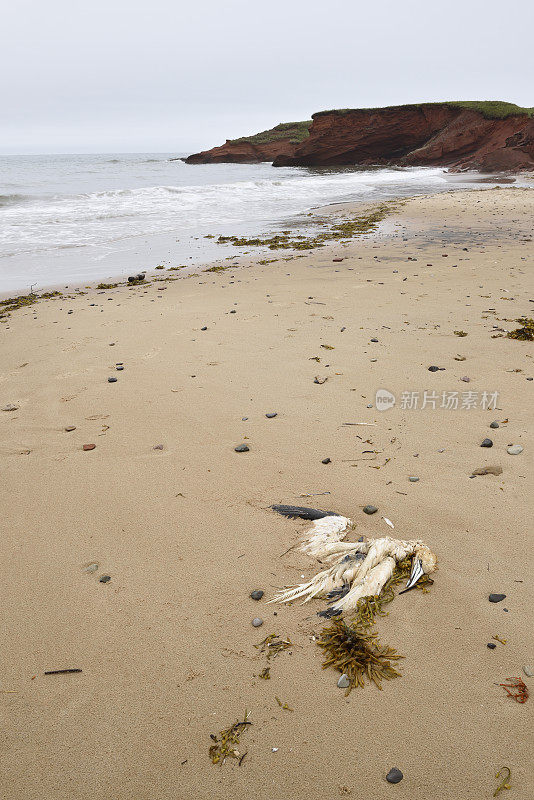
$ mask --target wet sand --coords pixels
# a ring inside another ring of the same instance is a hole
[[[533,189],[506,188],[450,193],[411,199],[372,236],[260,267],[248,259],[220,273],[201,273],[182,280],[53,299],[15,312],[1,327],[0,407],[15,404],[17,411],[1,412],[2,594],[3,641],[0,698],[3,711],[0,786],[8,800],[157,800],[254,798],[258,800],[322,800],[327,797],[472,800],[493,796],[501,766],[512,769],[510,800],[532,799],[533,696],[523,706],[511,701],[498,683],[522,673],[534,660],[532,625],[532,517],[534,344],[505,338],[518,316],[534,316]],[[312,576],[321,565],[290,548],[310,523],[284,519],[268,509],[272,503],[294,503],[332,510],[351,517],[357,525],[350,538],[391,534],[383,516],[393,521],[398,538],[421,538],[437,553],[440,566],[430,593],[412,592],[397,598],[377,625],[379,637],[403,654],[402,675],[379,691],[371,685],[344,696],[333,670],[321,670],[322,654],[312,639],[324,624],[316,615],[325,601],[283,607],[264,604],[278,589]],[[245,760],[214,767],[208,757],[211,736],[241,718],[247,708],[252,724],[241,739]],[[272,662],[270,681],[258,679],[266,658],[253,646],[273,632],[295,643]],[[397,397],[393,409],[376,410],[375,390],[386,389]],[[405,779],[393,788],[384,779],[391,766],[402,769]],[[502,475],[469,476],[482,465],[501,465]],[[458,392],[459,408],[441,408],[443,393]],[[483,393],[498,393],[497,409],[484,409]],[[82,673],[43,676],[45,669],[81,668]],[[502,603],[488,603],[491,591],[507,594]],[[247,596],[258,587],[266,592],[260,603]],[[361,511],[369,502],[380,509],[370,518]],[[524,446],[520,456],[506,453],[510,443]],[[251,627],[255,615],[266,620],[260,629]],[[403,407],[415,393],[419,408]],[[495,442],[491,449],[479,447],[486,436]],[[295,710],[280,708],[276,696]],[[233,451],[244,442],[250,452]]]

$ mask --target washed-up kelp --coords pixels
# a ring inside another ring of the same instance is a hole
[[[382,690],[382,680],[391,680],[401,675],[395,668],[397,660],[405,657],[397,653],[395,649],[380,643],[377,637],[370,629],[375,623],[375,616],[384,616],[389,613],[382,608],[395,598],[395,587],[404,582],[410,574],[411,561],[407,559],[398,564],[393,576],[388,580],[379,596],[364,597],[358,601],[356,612],[347,620],[341,615],[333,618],[332,624],[323,629],[316,643],[326,652],[323,668],[333,667],[347,676],[350,683],[344,695],[348,695],[355,686],[364,687],[366,679]],[[414,588],[426,591],[433,581],[429,576],[424,575]]]
[[[508,338],[510,338],[527,341],[534,341],[534,319],[525,317],[515,320],[522,326],[507,333]]]
[[[292,647],[292,642],[288,639],[283,639],[274,633],[268,636],[258,644],[254,645],[255,648],[260,650],[260,652],[267,654],[267,660],[270,660],[275,657],[281,652]],[[261,677],[266,677],[262,675]]]
[[[512,677],[507,679],[510,683],[501,683],[500,686],[504,688],[507,693],[507,695],[518,703],[522,704],[526,702],[529,697],[528,689],[526,685],[520,677]]]
[[[219,764],[222,766],[227,758],[236,758],[241,763],[247,752],[241,755],[237,748],[241,736],[248,726],[252,724],[248,719],[248,712],[245,710],[244,720],[235,722],[232,726],[219,732],[218,736],[211,734],[210,737],[214,743],[209,747],[209,754],[213,764]]]
[[[341,616],[333,620],[331,624],[323,629],[317,643],[325,652],[326,657],[323,666],[323,670],[331,666],[347,676],[350,682],[344,695],[348,695],[355,686],[363,687],[366,679],[382,689],[381,680],[390,680],[401,675],[394,667],[393,663],[404,657],[387,645],[381,645],[376,634],[371,632],[368,627],[345,621]]]

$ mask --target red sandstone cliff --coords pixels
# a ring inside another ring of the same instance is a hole
[[[489,102],[485,103],[438,103],[400,106],[377,109],[361,109],[321,112],[313,115],[312,122],[282,124],[273,129],[251,137],[227,141],[224,145],[189,156],[185,161],[190,164],[228,162],[249,163],[272,160],[275,166],[366,165],[376,164],[410,166],[445,166],[455,170],[473,169],[486,172],[534,170],[534,118],[511,104]]]
[[[534,169],[534,119],[526,114],[516,114],[501,118],[488,118],[479,111],[444,103],[394,107],[372,110],[356,110],[321,112],[314,115],[308,138],[297,146],[292,156],[284,155],[275,159],[274,166],[293,165],[297,166],[356,164],[388,164],[418,166],[447,166],[455,170],[472,169],[490,171]]]

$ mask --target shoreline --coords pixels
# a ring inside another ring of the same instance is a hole
[[[452,191],[400,200],[374,233],[299,253],[273,250],[271,264],[249,255],[220,272],[195,272],[186,279],[64,296],[15,311],[0,328],[3,358],[0,379],[0,411],[4,527],[0,555],[8,568],[2,596],[6,627],[2,696],[6,711],[3,780],[9,800],[138,798],[218,800],[249,796],[259,800],[322,800],[326,797],[420,800],[475,800],[493,795],[500,767],[509,766],[514,800],[531,800],[534,786],[530,769],[533,683],[522,668],[534,662],[534,637],[529,624],[533,583],[532,528],[534,343],[506,338],[519,317],[534,317],[534,187]],[[343,695],[335,669],[324,669],[316,639],[325,623],[316,615],[327,603],[268,605],[278,590],[314,576],[323,566],[296,548],[310,523],[282,518],[269,508],[278,503],[322,508],[351,518],[356,526],[348,537],[422,539],[437,553],[439,568],[430,591],[398,595],[376,627],[381,641],[402,653],[401,677]],[[210,737],[242,718],[246,708],[252,723],[239,742],[246,759],[215,766],[209,760]],[[267,661],[256,645],[273,632],[293,643],[271,661],[270,680],[259,679]],[[500,685],[510,675],[521,675],[532,695],[524,705],[512,702]],[[382,412],[375,401],[380,388],[395,396],[395,405]],[[395,766],[405,777],[393,790],[384,777]],[[80,668],[79,674],[44,676],[45,670]],[[475,470],[494,465],[503,472],[473,476]],[[501,603],[488,602],[491,592],[507,595]],[[249,597],[257,588],[266,593],[259,602]],[[371,516],[362,512],[368,503],[379,509]],[[482,398],[497,393],[494,407]]]

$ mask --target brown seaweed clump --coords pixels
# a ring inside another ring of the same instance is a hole
[[[222,767],[227,757],[238,759],[240,765],[246,754],[240,754],[237,748],[241,736],[248,726],[252,724],[248,719],[248,712],[245,710],[244,720],[235,722],[232,726],[219,732],[218,737],[211,733],[210,737],[214,743],[209,747],[209,754],[213,764],[219,763]]]
[[[522,317],[515,320],[522,326],[512,331],[508,332],[507,337],[514,339],[528,341],[534,341],[534,319],[525,317]]]
[[[323,669],[332,666],[340,672],[346,674],[350,683],[344,695],[348,695],[355,686],[363,687],[366,679],[382,689],[381,680],[391,680],[401,675],[392,664],[404,657],[387,645],[381,645],[375,633],[370,632],[367,627],[356,624],[347,623],[341,616],[333,620],[332,624],[324,628],[317,642],[325,652],[326,657],[323,663]]]

